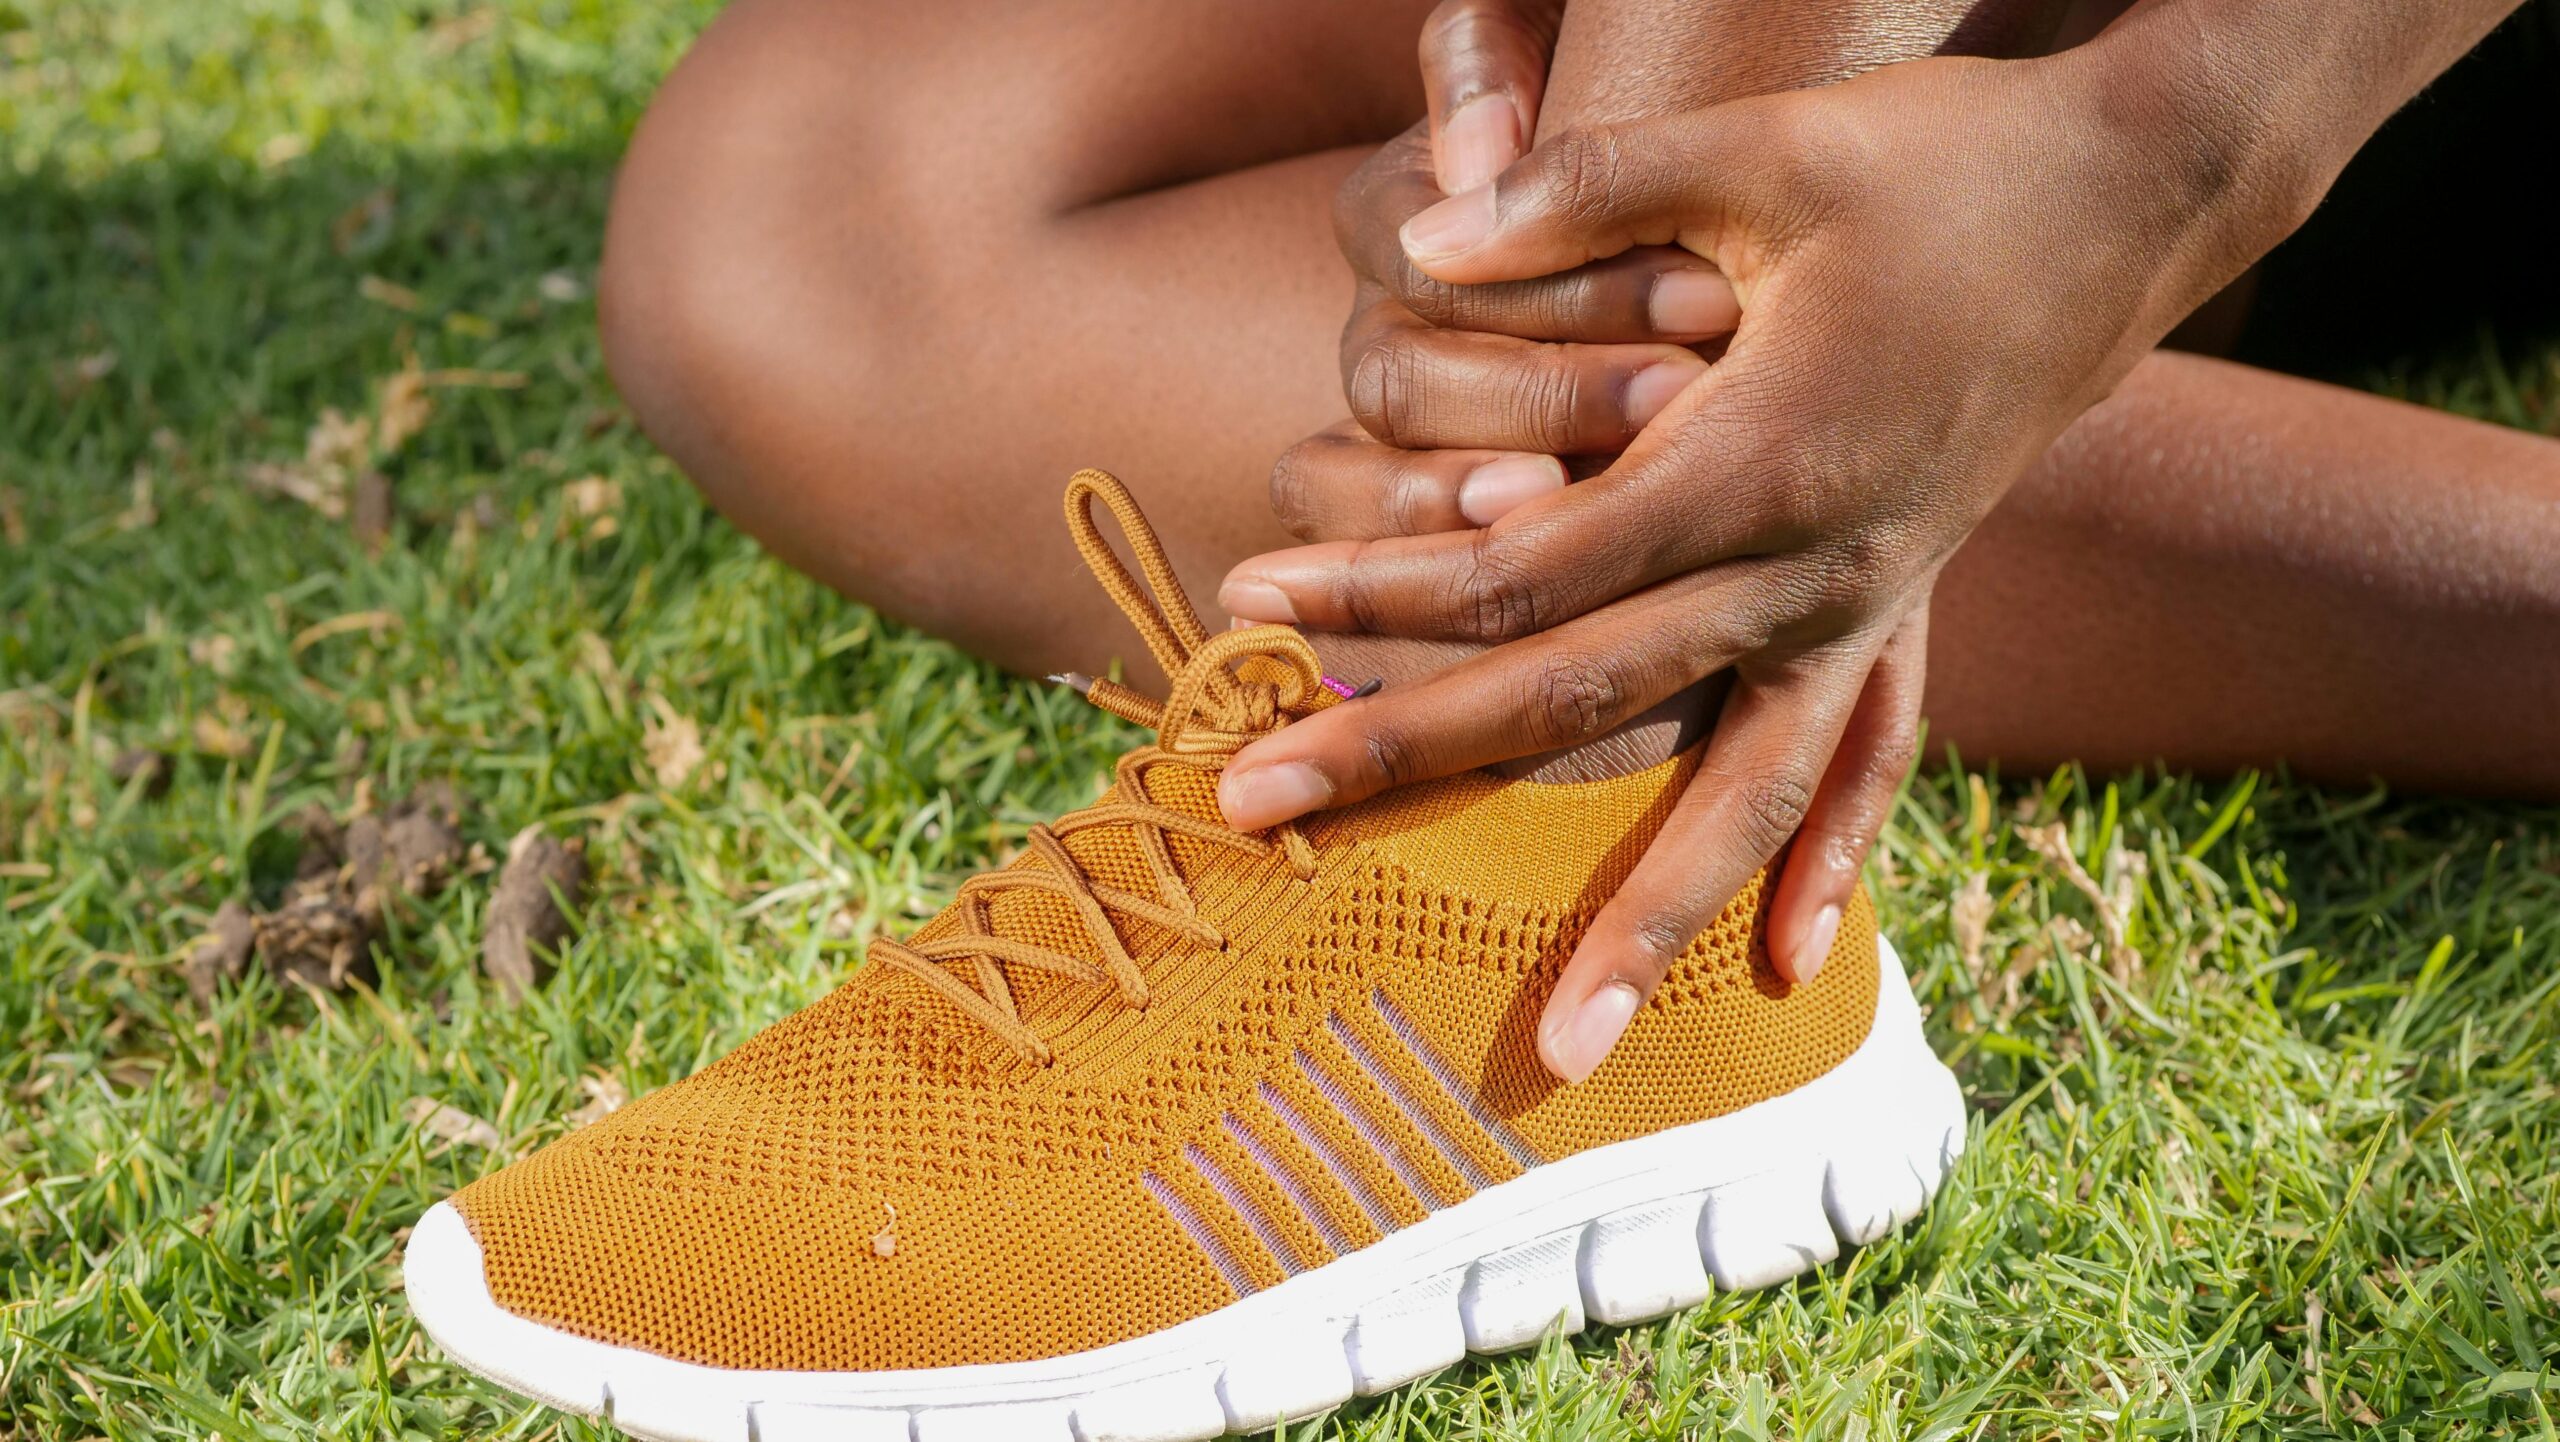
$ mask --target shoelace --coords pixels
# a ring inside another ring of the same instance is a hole
[[[1118,799],[1031,828],[1026,844],[1043,865],[978,874],[958,889],[959,932],[924,943],[875,939],[868,954],[923,983],[1035,1065],[1049,1065],[1054,1053],[1021,1018],[1004,969],[1010,964],[1090,982],[1110,981],[1126,1006],[1145,1009],[1150,989],[1111,916],[1115,912],[1151,923],[1215,949],[1227,942],[1201,914],[1167,844],[1171,834],[1260,858],[1281,855],[1301,881],[1315,874],[1314,850],[1293,824],[1252,836],[1166,806],[1149,796],[1146,772],[1162,764],[1218,773],[1238,749],[1292,717],[1335,703],[1311,646],[1287,626],[1263,626],[1209,636],[1177,580],[1160,542],[1122,483],[1105,472],[1085,469],[1071,478],[1065,504],[1068,527],[1088,568],[1140,635],[1173,684],[1163,702],[1112,681],[1070,678],[1096,707],[1157,732],[1157,740],[1123,756],[1114,771]],[[1075,909],[1101,955],[1097,962],[993,931],[988,907],[995,896],[1033,890],[1061,897]],[[1103,826],[1131,829],[1158,889],[1152,898],[1096,883],[1066,848],[1063,838]],[[1111,511],[1137,557],[1147,586],[1131,576],[1098,528],[1091,507],[1097,498]],[[951,968],[970,963],[975,987]]]

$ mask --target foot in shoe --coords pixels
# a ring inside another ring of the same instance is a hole
[[[1469,773],[1253,835],[1220,820],[1217,775],[1238,747],[1338,700],[1305,640],[1282,626],[1206,634],[1125,490],[1091,471],[1070,486],[1068,513],[1080,550],[1174,681],[1161,701],[1105,680],[1087,686],[1096,704],[1154,729],[1096,805],[1033,828],[1019,860],[965,883],[952,906],[905,941],[884,940],[847,984],[699,1073],[466,1188],[422,1219],[406,1253],[407,1293],[421,1323],[462,1365],[529,1396],[662,1439],[1193,1439],[1265,1427],[1586,1321],[1629,1322],[1793,1274],[1900,1223],[1922,1205],[1963,1137],[1962,1104],[1861,897],[1814,981],[1791,987],[1767,964],[1756,882],[1688,949],[1593,1076],[1565,1087],[1538,1062],[1534,1026],[1560,964],[1680,793],[1695,753],[1620,777],[1561,784]],[[1146,583],[1121,566],[1092,518],[1095,499],[1116,513]]]

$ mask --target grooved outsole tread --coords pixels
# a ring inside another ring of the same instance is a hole
[[[1965,1109],[1955,1081],[1920,1039],[1917,1010],[1888,947],[1874,1035],[1831,1075],[1751,1109],[1569,1157],[1503,1183],[1358,1252],[1191,1322],[1094,1352],[1039,1362],[885,1374],[744,1372],[702,1367],[553,1331],[501,1310],[488,1293],[477,1245],[458,1213],[440,1204],[417,1226],[406,1258],[412,1307],[428,1331],[463,1366],[513,1390],[658,1442],[1105,1442],[1185,1442],[1269,1427],[1413,1381],[1463,1357],[1531,1345],[1551,1330],[1637,1322],[1694,1306],[1715,1290],[1748,1290],[1782,1281],[1895,1229],[1926,1205],[1965,1142]],[[1733,1155],[1766,1163],[1734,1170]]]

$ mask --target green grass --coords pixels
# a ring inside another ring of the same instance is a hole
[[[473,1383],[422,1341],[396,1290],[400,1229],[494,1156],[420,1132],[403,1109],[424,1096],[489,1122],[509,1155],[556,1135],[605,1077],[636,1093],[683,1075],[832,984],[875,926],[903,924],[1035,819],[1087,799],[1128,734],[1053,691],[1023,686],[817,591],[720,526],[629,425],[600,370],[589,289],[611,160],[657,78],[712,7],[699,0],[508,0],[503,6],[244,0],[159,5],[0,0],[0,1075],[0,1438],[603,1434]],[[1978,1109],[1976,1144],[1924,1225],[1785,1289],[1443,1375],[1291,1432],[1292,1438],[2560,1436],[2560,828],[2551,812],[2338,794],[2282,782],[1954,774],[1916,784],[1888,837],[1879,895]],[[434,778],[471,798],[470,840],[491,851],[532,823],[587,835],[599,878],[559,978],[522,1010],[502,1007],[474,971],[483,880],[398,915],[377,987],[321,998],[258,981],[197,1009],[177,961],[224,899],[274,899],[292,871],[294,813]],[[403,520],[377,556],[317,511],[249,483],[298,459],[324,410],[364,416],[412,358],[441,384],[425,426],[387,459]],[[2510,423],[2554,425],[2560,356],[2420,365],[2391,388]],[[2089,870],[2126,899],[2139,967],[2120,981],[2100,954],[2098,913],[2022,841],[2021,828],[2055,824]],[[708,755],[680,785],[656,776],[649,734],[691,721]],[[167,794],[110,775],[118,753],[147,745],[178,758]],[[1978,945],[1956,923],[1976,890],[1990,908]]]

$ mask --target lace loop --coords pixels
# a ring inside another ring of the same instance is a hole
[[[1136,629],[1172,685],[1161,703],[1115,681],[1062,677],[1101,710],[1156,731],[1156,741],[1126,754],[1115,769],[1115,799],[1031,828],[1026,844],[1040,865],[982,873],[963,883],[957,899],[958,931],[921,944],[880,938],[871,943],[872,958],[912,976],[1035,1065],[1047,1065],[1055,1054],[1022,1020],[1003,967],[1012,964],[1085,982],[1110,981],[1124,1005],[1143,1010],[1151,1001],[1147,981],[1112,917],[1132,916],[1212,948],[1227,944],[1218,928],[1202,917],[1167,841],[1172,835],[1262,859],[1278,854],[1300,881],[1312,879],[1318,867],[1313,847],[1293,824],[1274,828],[1271,837],[1244,834],[1156,801],[1146,784],[1149,767],[1171,764],[1215,774],[1240,747],[1299,716],[1335,703],[1312,648],[1294,630],[1273,625],[1209,635],[1179,584],[1161,543],[1120,481],[1104,472],[1085,469],[1071,479],[1065,500],[1069,529],[1089,569]],[[1050,894],[1070,905],[1101,955],[1098,962],[992,931],[992,900],[1020,890]],[[1130,829],[1157,886],[1152,898],[1094,882],[1064,843],[1078,831],[1107,827]],[[1104,538],[1091,510],[1097,498],[1111,511],[1138,559],[1143,588]],[[975,975],[974,988],[954,968],[965,962]]]
[[[1106,472],[1090,468],[1078,471],[1069,481],[1064,502],[1066,518],[1073,540],[1092,574],[1136,629],[1167,676],[1179,672],[1206,640],[1206,631],[1188,600],[1159,541],[1122,483]],[[1143,592],[1102,535],[1091,511],[1097,497],[1111,510],[1138,559],[1148,587]]]

